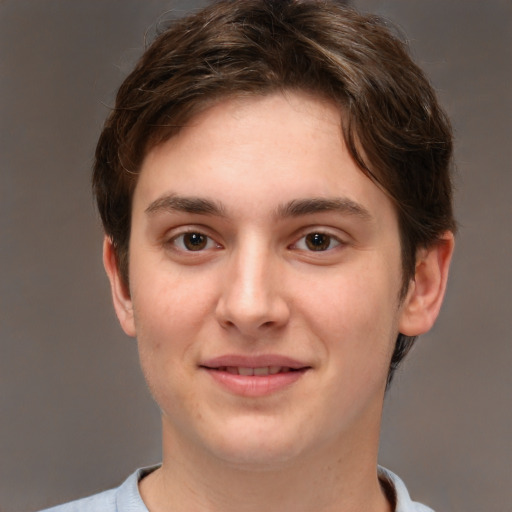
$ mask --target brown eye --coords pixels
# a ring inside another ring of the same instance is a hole
[[[212,249],[219,247],[211,238],[204,234],[199,232],[186,232],[174,237],[171,241],[172,245],[180,251],[189,252],[197,252]]]
[[[302,237],[293,245],[294,248],[302,251],[319,252],[325,252],[334,249],[343,243],[335,236],[320,232],[314,232],[314,231]]]
[[[324,251],[330,248],[331,242],[331,236],[321,233],[311,233],[305,236],[305,241],[306,245],[309,250],[314,251]]]
[[[199,251],[206,248],[208,242],[208,238],[204,235],[200,233],[187,233],[183,235],[183,244],[186,249],[190,251]]]

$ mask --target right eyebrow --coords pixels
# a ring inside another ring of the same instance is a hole
[[[180,196],[172,194],[167,194],[153,201],[145,210],[146,213],[152,215],[161,212],[180,212],[204,215],[226,216],[223,206],[217,202],[206,198],[185,196]]]

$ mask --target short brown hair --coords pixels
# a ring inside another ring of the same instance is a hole
[[[405,43],[392,33],[386,22],[375,16],[362,15],[334,0],[220,0],[194,14],[171,22],[149,47],[118,91],[115,107],[107,119],[97,146],[93,180],[93,187],[106,234],[112,239],[121,275],[128,285],[128,254],[132,198],[142,161],[151,148],[171,137],[195,115],[222,98],[235,95],[263,95],[282,90],[299,90],[322,96],[339,106],[343,134],[350,153],[362,171],[381,187],[394,203],[397,212],[401,239],[403,275],[402,297],[415,271],[415,257],[417,249],[438,243],[444,231],[455,231],[450,172],[452,156],[452,137],[450,125],[425,75],[409,56]],[[392,357],[389,378],[412,345],[414,338],[400,334]]]

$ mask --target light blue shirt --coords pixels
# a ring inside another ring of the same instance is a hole
[[[119,487],[85,498],[41,511],[42,512],[149,512],[141,498],[138,487],[138,482],[158,466],[153,467],[140,469],[135,472]],[[385,468],[379,467],[379,477],[386,480],[394,490],[396,501],[396,505],[395,512],[433,512],[431,509],[419,503],[412,501],[403,481],[393,473]]]

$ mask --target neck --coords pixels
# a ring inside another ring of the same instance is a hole
[[[198,512],[240,512],[293,510],[297,512],[367,512],[391,512],[392,509],[378,480],[376,455],[378,450],[378,439],[354,439],[337,446],[335,451],[331,445],[316,450],[314,455],[304,454],[292,461],[269,465],[232,464],[190,449],[166,434],[167,428],[164,421],[164,455],[162,467],[144,479],[140,484],[141,495],[150,512],[168,512],[174,510],[183,510]]]

